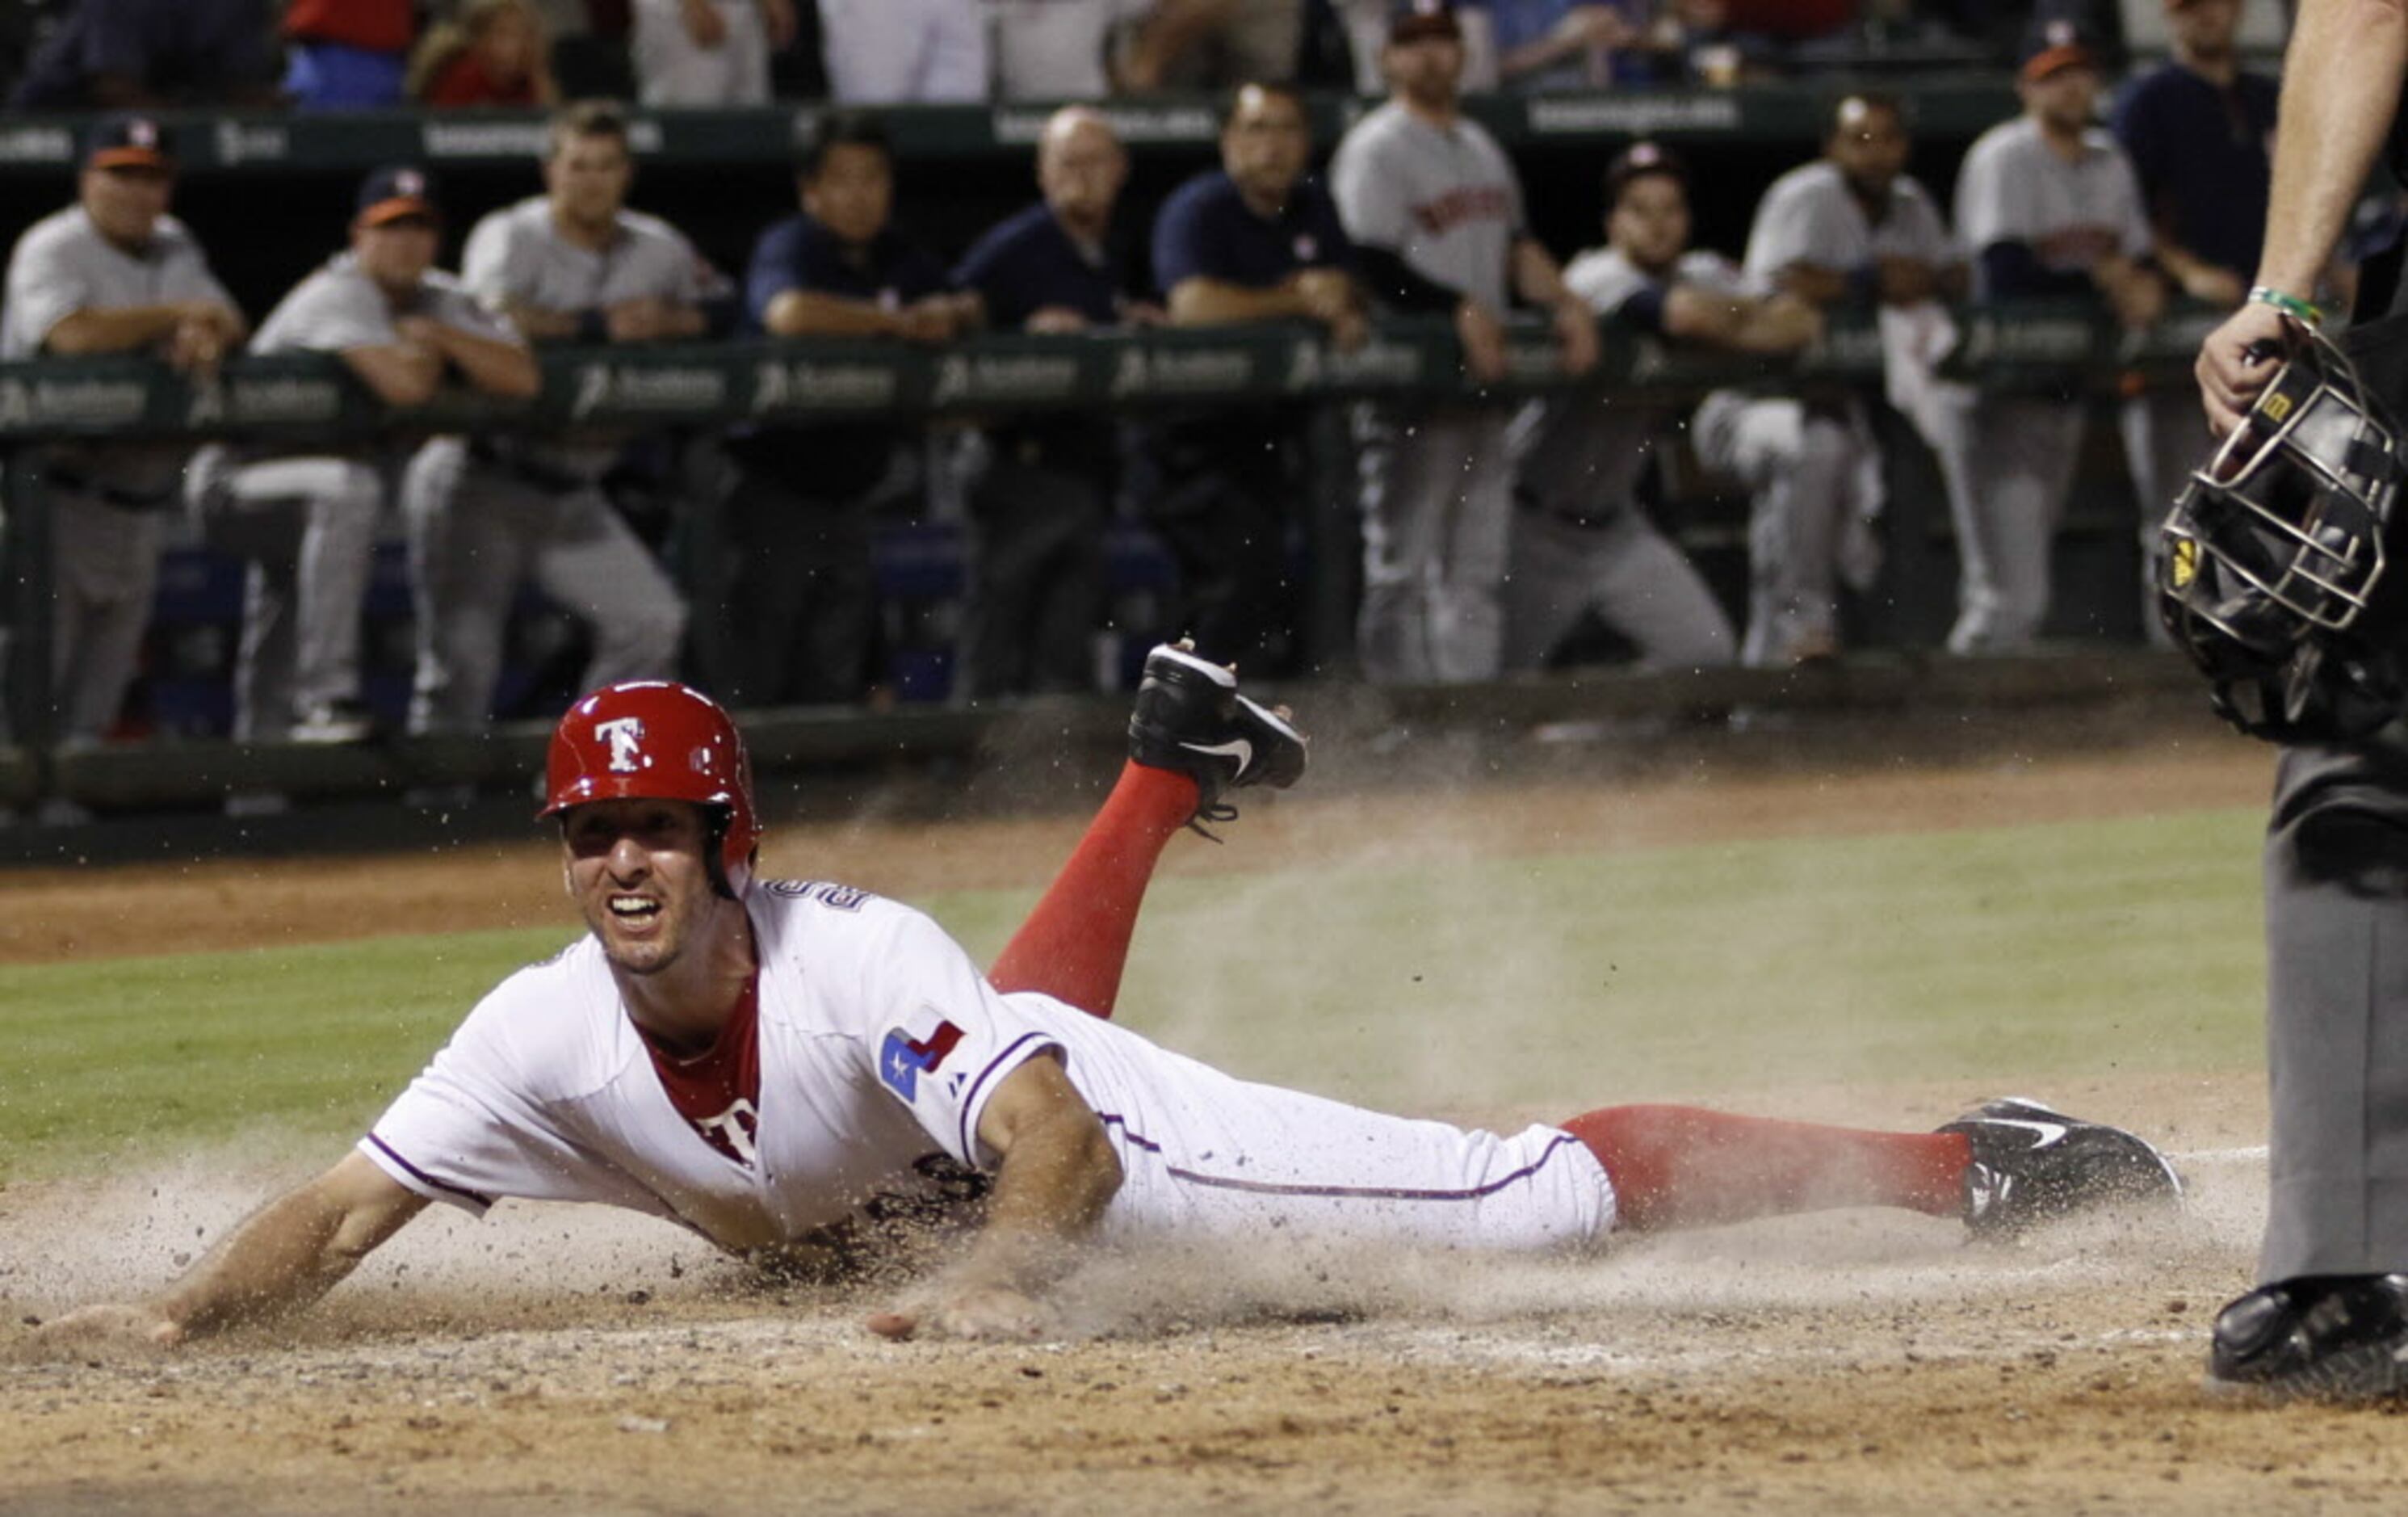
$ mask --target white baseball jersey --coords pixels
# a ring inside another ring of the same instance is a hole
[[[338,253],[288,292],[256,333],[250,349],[256,354],[299,351],[339,353],[354,348],[390,346],[401,341],[394,321],[401,315],[416,314],[480,335],[504,340],[515,340],[515,329],[485,310],[454,276],[430,269],[410,299],[397,309],[385,291],[358,267],[352,253]]]
[[[729,1250],[781,1244],[843,1219],[876,1192],[923,1190],[915,1163],[938,1153],[983,1169],[996,1158],[975,1135],[986,1104],[1010,1074],[1031,1058],[1054,1056],[1101,1118],[1126,1176],[1100,1224],[1106,1237],[1282,1228],[1287,1235],[1513,1249],[1574,1244],[1604,1234],[1614,1213],[1605,1172],[1576,1137],[1541,1126],[1510,1137],[1383,1116],[1226,1076],[1039,993],[998,994],[943,931],[921,913],[853,889],[821,883],[770,882],[747,898],[758,957],[758,1107],[750,1116],[750,1161],[710,1140],[674,1107],[591,936],[497,987],[362,1140],[360,1149],[402,1186],[479,1215],[501,1196],[609,1203],[681,1221]]]
[[[629,9],[631,58],[640,104],[650,108],[717,108],[767,105],[771,98],[771,53],[767,28],[757,0],[710,0],[724,34],[717,43],[706,47],[694,41],[685,22],[683,0],[634,0]]]
[[[989,92],[990,49],[986,10],[972,0],[818,0],[823,54],[833,99],[848,105],[984,101]]]
[[[1794,265],[1806,264],[1828,270],[1844,271],[1866,266],[1882,257],[1909,258],[1938,267],[1964,261],[1962,253],[1950,238],[1934,201],[1917,182],[1901,175],[1892,182],[1888,210],[1879,224],[1872,223],[1838,166],[1826,158],[1795,168],[1776,180],[1760,201],[1750,231],[1744,271],[1762,287],[1772,288],[1779,274]]]
[[[681,232],[657,217],[624,209],[618,212],[615,240],[600,251],[584,247],[560,235],[548,198],[538,195],[492,212],[474,226],[463,252],[462,279],[466,287],[498,315],[512,300],[548,311],[583,311],[649,296],[693,306],[732,293],[729,280],[707,261]],[[512,451],[562,472],[596,477],[615,460],[626,438],[621,431],[566,439],[517,439]]]
[[[2084,133],[2082,154],[2069,162],[2048,148],[2034,119],[2023,115],[1987,130],[1969,150],[1961,166],[1956,193],[1956,223],[1961,243],[1975,253],[2000,240],[2028,242],[2051,272],[2081,272],[2108,251],[2136,259],[2150,253],[2153,238],[2131,161],[2106,130],[2094,128]]]
[[[102,235],[80,205],[72,205],[34,223],[18,239],[7,267],[5,312],[0,312],[0,360],[39,356],[51,331],[61,321],[80,311],[121,309],[208,299],[233,308],[236,303],[214,275],[196,239],[173,216],[160,216],[148,247],[138,254],[121,248]],[[182,442],[68,445],[53,451],[94,483],[145,497],[171,490],[191,445]]]
[[[1508,303],[1512,247],[1526,226],[1522,191],[1512,165],[1492,137],[1476,122],[1459,116],[1450,127],[1433,126],[1393,100],[1369,112],[1345,135],[1330,163],[1330,188],[1346,230],[1355,243],[1394,251],[1418,274],[1501,311]]]

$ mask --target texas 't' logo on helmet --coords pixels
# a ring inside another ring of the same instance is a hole
[[[622,717],[595,724],[594,733],[608,743],[610,752],[609,766],[611,773],[630,773],[638,772],[641,766],[644,730],[642,720],[635,717]]]

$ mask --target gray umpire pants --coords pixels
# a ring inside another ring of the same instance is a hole
[[[1398,407],[1364,404],[1354,413],[1362,484],[1365,575],[1358,624],[1358,650],[1364,674],[1374,683],[1467,683],[1491,679],[1500,671],[1503,647],[1502,586],[1507,569],[1512,513],[1504,411],[1471,406]]]
[[[686,618],[684,603],[666,573],[595,485],[550,490],[470,454],[465,438],[437,438],[421,446],[405,471],[402,499],[413,581],[417,653],[409,726],[412,732],[475,731],[488,726],[513,600],[522,579],[531,578],[551,600],[589,626],[595,647],[582,679],[587,690],[623,680],[673,676]]]
[[[2408,1269],[2408,718],[2351,747],[2294,744],[2281,754],[2264,862],[2268,961],[2268,1050],[2271,1093],[2270,1215],[2259,1264],[2260,1280]]]
[[[1515,510],[1506,604],[1505,663],[1507,670],[1540,669],[1584,616],[1593,614],[1633,645],[1642,668],[1693,669],[1728,665],[1735,657],[1736,637],[1716,599],[1684,555],[1634,506],[1596,526],[1571,522],[1537,509]]]
[[[241,463],[223,448],[209,448],[195,456],[187,484],[205,542],[247,560],[243,619],[235,676],[235,738],[247,742],[284,736],[302,714],[324,703],[358,698],[362,620],[384,491],[378,471],[366,462],[337,456],[301,456]]]
[[[52,698],[58,712],[57,740],[80,745],[101,741],[115,721],[137,666],[142,638],[150,617],[165,529],[166,509],[128,507],[52,484],[47,493],[50,519],[53,605]]]

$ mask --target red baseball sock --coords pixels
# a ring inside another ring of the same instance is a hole
[[[1587,1113],[1560,1124],[1591,1149],[1613,1183],[1618,1206],[1617,1227],[1636,1231],[1721,1223],[1756,1216],[1854,1206],[1891,1206],[1948,1217],[1961,1209],[1961,1177],[1971,1155],[1963,1134],[1881,1133],[1752,1118],[1675,1105],[1625,1105]]]
[[[1130,761],[1069,859],[987,974],[990,983],[1000,991],[1039,990],[1109,1020],[1112,1013],[1139,908],[1162,849],[1196,812],[1199,788],[1191,775]]]

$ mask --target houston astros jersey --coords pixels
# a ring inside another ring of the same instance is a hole
[[[1576,392],[1531,402],[1517,417],[1513,433],[1519,492],[1527,502],[1566,519],[1600,523],[1631,508],[1638,481],[1647,462],[1649,442],[1671,408],[1600,394]],[[1675,283],[1727,294],[1739,294],[1744,282],[1741,270],[1722,255],[1700,249],[1684,253],[1665,275],[1644,272],[1617,248],[1588,249],[1564,268],[1565,284],[1600,315],[1660,336],[1662,301]]]
[[[614,237],[609,245],[596,251],[573,242],[559,234],[548,197],[536,195],[493,212],[477,223],[464,249],[461,278],[467,290],[497,313],[513,301],[554,311],[584,311],[646,296],[691,306],[731,294],[733,286],[676,228],[659,218],[622,209]],[[555,438],[512,438],[509,449],[554,471],[596,478],[614,462],[626,440],[624,431]]]
[[[2001,240],[2028,243],[2051,273],[2083,272],[2107,252],[2137,259],[2151,251],[2152,236],[2131,164],[2108,132],[2094,128],[2084,133],[2082,153],[2071,162],[2049,149],[2035,120],[2024,115],[1989,129],[1969,149],[1960,168],[1956,195],[1956,230],[1962,244],[1975,253]]]
[[[1878,224],[1872,222],[1838,166],[1825,158],[1800,166],[1776,179],[1758,204],[1747,245],[1743,269],[1757,283],[1770,289],[1783,270],[1799,263],[1835,271],[1854,270],[1883,257],[1908,258],[1936,267],[1963,261],[1963,255],[1950,238],[1936,205],[1918,183],[1901,175],[1892,182],[1887,211]]]
[[[0,311],[0,359],[22,359],[39,355],[53,327],[78,311],[122,309],[203,299],[233,308],[236,302],[215,277],[196,239],[173,216],[160,216],[146,249],[129,253],[104,237],[79,204],[45,216],[23,232],[13,251],[7,268],[5,311]],[[56,450],[88,479],[136,494],[150,495],[171,490],[191,445],[183,442],[129,443],[121,441],[101,444],[68,444]]]
[[[397,309],[382,288],[359,268],[352,253],[339,253],[293,288],[262,324],[250,347],[254,354],[303,351],[339,353],[352,348],[388,346],[401,341],[394,321],[401,315],[417,314],[486,337],[510,341],[516,335],[507,323],[489,314],[455,278],[440,271],[428,271],[411,298]]]
[[[1055,1056],[1101,1119],[1125,1176],[1100,1225],[1108,1237],[1285,1225],[1313,1235],[1517,1248],[1576,1243],[1604,1233],[1612,1218],[1612,1187],[1587,1149],[1563,1131],[1537,1126],[1510,1137],[1387,1117],[1226,1076],[1039,993],[998,994],[940,928],[921,913],[845,886],[774,881],[748,896],[758,960],[758,1110],[741,1114],[750,1161],[708,1138],[674,1108],[593,937],[510,977],[487,997],[359,1144],[362,1152],[411,1192],[480,1214],[501,1196],[608,1203],[678,1221],[732,1250],[781,1244],[840,1221],[876,1193],[922,1190],[919,1163],[937,1153],[982,1169],[996,1162],[976,1134],[988,1100],[1030,1058]]]
[[[1460,116],[1447,128],[1431,124],[1393,100],[1369,112],[1345,135],[1330,163],[1330,187],[1347,234],[1355,243],[1395,251],[1415,273],[1501,311],[1507,305],[1512,247],[1526,224],[1521,187],[1511,162],[1491,136],[1477,123]]]

